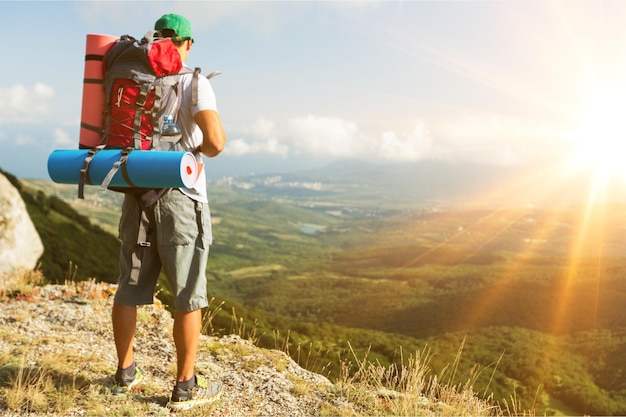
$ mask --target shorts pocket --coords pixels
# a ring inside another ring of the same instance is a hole
[[[195,241],[198,235],[198,228],[194,201],[176,190],[174,190],[168,193],[170,198],[162,198],[163,201],[158,202],[158,210],[155,214],[159,218],[157,222],[159,244],[165,246],[173,246],[188,245]]]

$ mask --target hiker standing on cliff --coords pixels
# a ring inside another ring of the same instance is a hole
[[[205,272],[212,234],[205,175],[203,170],[193,188],[172,189],[148,207],[142,207],[140,199],[130,193],[125,195],[119,227],[121,242],[119,286],[114,299],[112,319],[118,364],[113,391],[119,393],[126,392],[143,380],[143,373],[135,363],[133,349],[137,318],[137,305],[152,304],[158,277],[162,267],[174,297],[175,308],[173,334],[177,355],[177,369],[176,380],[168,406],[175,410],[187,409],[193,406],[214,401],[221,394],[221,386],[195,374],[195,363],[202,322],[201,309],[208,306]],[[197,85],[192,86],[193,74],[181,74],[178,90],[181,95],[182,105],[176,118],[182,132],[182,141],[186,149],[196,150],[196,157],[200,159],[200,152],[209,157],[217,156],[224,148],[226,137],[217,109],[214,91],[206,77],[196,77]],[[167,38],[171,38],[180,54],[182,63],[186,62],[194,41],[189,21],[185,17],[167,13],[156,21],[154,28]],[[142,213],[149,219],[150,224],[142,258],[138,282],[130,282]],[[195,91],[198,96],[195,105],[192,99]]]

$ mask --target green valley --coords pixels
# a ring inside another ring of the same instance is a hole
[[[491,209],[448,205],[423,196],[415,200],[405,199],[396,205],[380,187],[359,186],[345,174],[342,182],[315,184],[313,175],[288,182],[285,178],[248,178],[247,185],[257,180],[257,186],[236,187],[233,180],[210,184],[214,239],[207,272],[212,303],[207,331],[217,333],[243,329],[260,345],[287,349],[303,366],[331,377],[337,376],[340,357],[349,357],[349,345],[359,355],[386,364],[397,362],[410,353],[427,349],[433,353],[431,368],[451,384],[461,385],[471,378],[476,392],[501,403],[517,403],[517,410],[533,410],[535,414],[594,415],[626,414],[626,279],[626,236],[622,233],[626,220],[626,205]],[[23,181],[23,193],[40,234],[52,224],[73,223],[54,235],[41,235],[47,240],[66,242],[65,255],[90,277],[108,281],[115,274],[117,250],[115,232],[120,194],[90,190],[86,201],[75,200],[76,186],[63,186],[42,181]],[[94,264],[89,251],[71,246],[71,241],[96,238],[115,249],[100,250],[103,266],[89,269],[84,266]],[[44,255],[42,266],[52,280],[61,280],[67,273],[59,269],[68,259],[55,263]],[[57,213],[60,199],[77,211],[81,216]],[[167,305],[170,295],[165,287],[160,296]],[[96,233],[92,228],[83,215],[98,225]],[[86,233],[77,238],[77,229]]]

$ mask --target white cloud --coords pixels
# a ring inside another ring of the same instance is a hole
[[[276,136],[275,123],[263,117],[259,117],[254,121],[250,127],[244,127],[239,130],[237,134],[241,134],[247,138],[245,139],[238,138],[233,140],[229,140],[225,152],[228,154],[238,156],[257,153],[262,154],[271,154],[286,157],[288,153],[288,147],[280,142]]]
[[[287,133],[290,141],[298,152],[316,155],[321,155],[337,157],[344,157],[354,155],[361,152],[362,146],[359,139],[360,137],[356,123],[332,117],[323,117],[311,115],[294,118],[288,122]]]
[[[400,135],[394,131],[387,131],[382,133],[380,140],[377,145],[376,153],[383,159],[410,161],[426,158],[435,158],[443,156],[444,152],[436,152],[433,147],[433,140],[428,131],[423,121],[417,121],[412,131],[408,134]]]
[[[236,156],[240,156],[248,154],[271,154],[286,157],[288,153],[288,147],[279,143],[277,139],[270,139],[258,141],[247,141],[243,139],[235,139],[228,142],[225,152],[227,154]]]
[[[409,133],[400,133],[390,130],[377,134],[369,132],[362,132],[356,122],[346,121],[338,118],[307,115],[307,116],[290,119],[288,129],[288,138],[297,153],[312,154],[320,156],[368,158],[401,161],[412,161],[420,159],[442,157],[446,152],[436,150],[424,122],[419,120],[412,122],[412,127]]]
[[[310,115],[292,118],[282,125],[278,125],[273,121],[260,117],[249,126],[237,129],[238,139],[229,140],[225,152],[237,156],[257,153],[279,155],[285,157],[290,154],[299,155],[309,155],[317,157],[350,158],[375,158],[408,161],[437,156],[433,146],[433,141],[422,121],[415,121],[408,134],[386,131],[378,135],[367,134],[360,131],[357,123],[333,117]]]
[[[225,152],[231,155],[270,154],[286,157],[290,155],[309,155],[313,157],[348,158],[362,158],[405,162],[429,159],[508,165],[524,163],[549,154],[563,148],[556,131],[544,126],[530,124],[520,119],[485,113],[466,113],[430,125],[420,119],[414,119],[400,126],[380,132],[362,131],[357,123],[334,117],[309,115],[292,118],[282,124],[260,117],[249,126],[238,129],[237,138],[228,142]]]
[[[250,128],[245,130],[249,133],[255,136],[267,138],[271,137],[275,135],[275,123],[263,117],[260,117],[255,120]]]
[[[493,163],[506,165],[522,163],[557,152],[563,151],[563,143],[559,128],[534,123],[514,117],[491,113],[465,113],[446,121],[433,128],[433,136],[437,138],[438,145],[447,150],[452,159],[484,163]]]
[[[14,143],[19,146],[31,146],[36,144],[37,143],[35,139],[34,140],[31,136],[20,134],[18,134],[15,138],[15,139]]]
[[[58,129],[54,129],[53,134],[54,140],[54,144],[63,146],[66,145],[73,145],[77,143],[77,140],[73,138],[65,131],[57,128]]]
[[[37,83],[33,86],[29,87],[20,84],[5,88],[0,88],[0,122],[16,122],[20,123],[37,121],[39,117],[48,113],[50,100],[54,97],[55,93],[53,88],[41,83]]]

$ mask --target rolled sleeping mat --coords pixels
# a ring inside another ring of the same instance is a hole
[[[162,188],[176,188],[180,187],[191,188],[196,182],[202,168],[192,153],[181,151],[144,151],[136,150],[129,153],[124,167],[120,167],[111,180],[108,186],[123,187]],[[79,184],[84,161],[89,155],[90,150],[84,149],[76,150],[55,150],[48,156],[48,173],[53,182],[65,184]],[[122,156],[122,150],[98,150],[91,160],[86,176],[87,184],[100,185],[109,173],[115,163],[119,161]]]
[[[83,86],[81,116],[81,122],[79,138],[79,148],[86,148],[97,147],[102,136],[103,120],[103,112],[106,100],[105,93],[103,89],[103,85],[105,72],[104,63],[104,56],[116,42],[120,38],[116,36],[94,34],[87,34],[86,39],[86,47]]]

